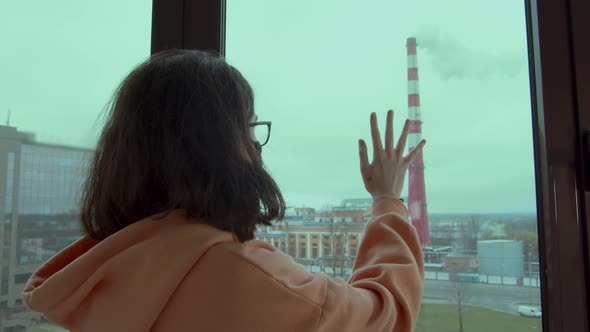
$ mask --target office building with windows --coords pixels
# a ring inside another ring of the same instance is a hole
[[[23,133],[12,127],[0,126],[0,214],[4,217],[0,225],[0,238],[2,242],[0,249],[0,316],[0,331],[8,330],[17,331],[27,326],[27,320],[40,318],[25,314],[21,293],[29,277],[41,264],[81,236],[79,221],[79,202],[81,190],[94,150],[67,146],[53,145],[36,142],[33,134]]]

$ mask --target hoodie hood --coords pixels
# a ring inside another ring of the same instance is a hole
[[[180,211],[175,211],[162,218],[147,218],[125,228],[102,241],[98,242],[86,236],[67,247],[44,264],[32,275],[23,292],[23,298],[30,309],[43,313],[48,320],[72,331],[149,331],[181,282],[208,249],[217,244],[235,241],[231,233],[222,231],[196,220],[187,220]]]

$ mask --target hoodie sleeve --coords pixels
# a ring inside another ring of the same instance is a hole
[[[413,331],[418,316],[424,283],[423,261],[421,249],[416,231],[408,221],[408,213],[403,203],[393,198],[385,197],[373,201],[373,218],[368,224],[353,267],[353,272],[348,282],[338,279],[327,279],[327,290],[323,306],[323,312],[318,331],[336,331],[342,322],[346,322],[341,331]]]
[[[322,310],[317,323],[317,331],[325,332],[338,331],[361,331],[365,332],[398,331],[412,331],[418,317],[424,282],[423,262],[421,249],[416,231],[408,221],[408,213],[403,203],[393,198],[385,197],[374,200],[372,212],[373,218],[368,223],[354,265],[352,274],[348,282],[340,278],[333,279],[322,273],[304,276],[304,270],[288,256],[278,252],[264,254],[251,251],[247,258],[281,283],[295,292],[320,305]]]

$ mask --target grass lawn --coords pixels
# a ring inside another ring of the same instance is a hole
[[[487,309],[469,306],[465,308],[463,319],[464,332],[513,332],[542,331],[541,323],[541,319],[516,316]],[[422,304],[420,315],[415,332],[458,332],[459,328],[457,306],[452,304]]]
[[[542,331],[541,324],[541,319],[516,316],[478,307],[466,306],[464,314],[464,332],[515,332]],[[415,332],[459,332],[458,324],[457,306],[452,304],[422,304],[420,315]],[[26,332],[60,332],[67,330],[52,328],[51,326],[43,324],[38,326],[29,328]]]

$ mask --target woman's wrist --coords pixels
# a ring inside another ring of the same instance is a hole
[[[381,198],[393,198],[402,202],[404,202],[404,200],[398,195],[389,194],[385,194],[383,195],[374,195],[373,198],[375,200]]]

